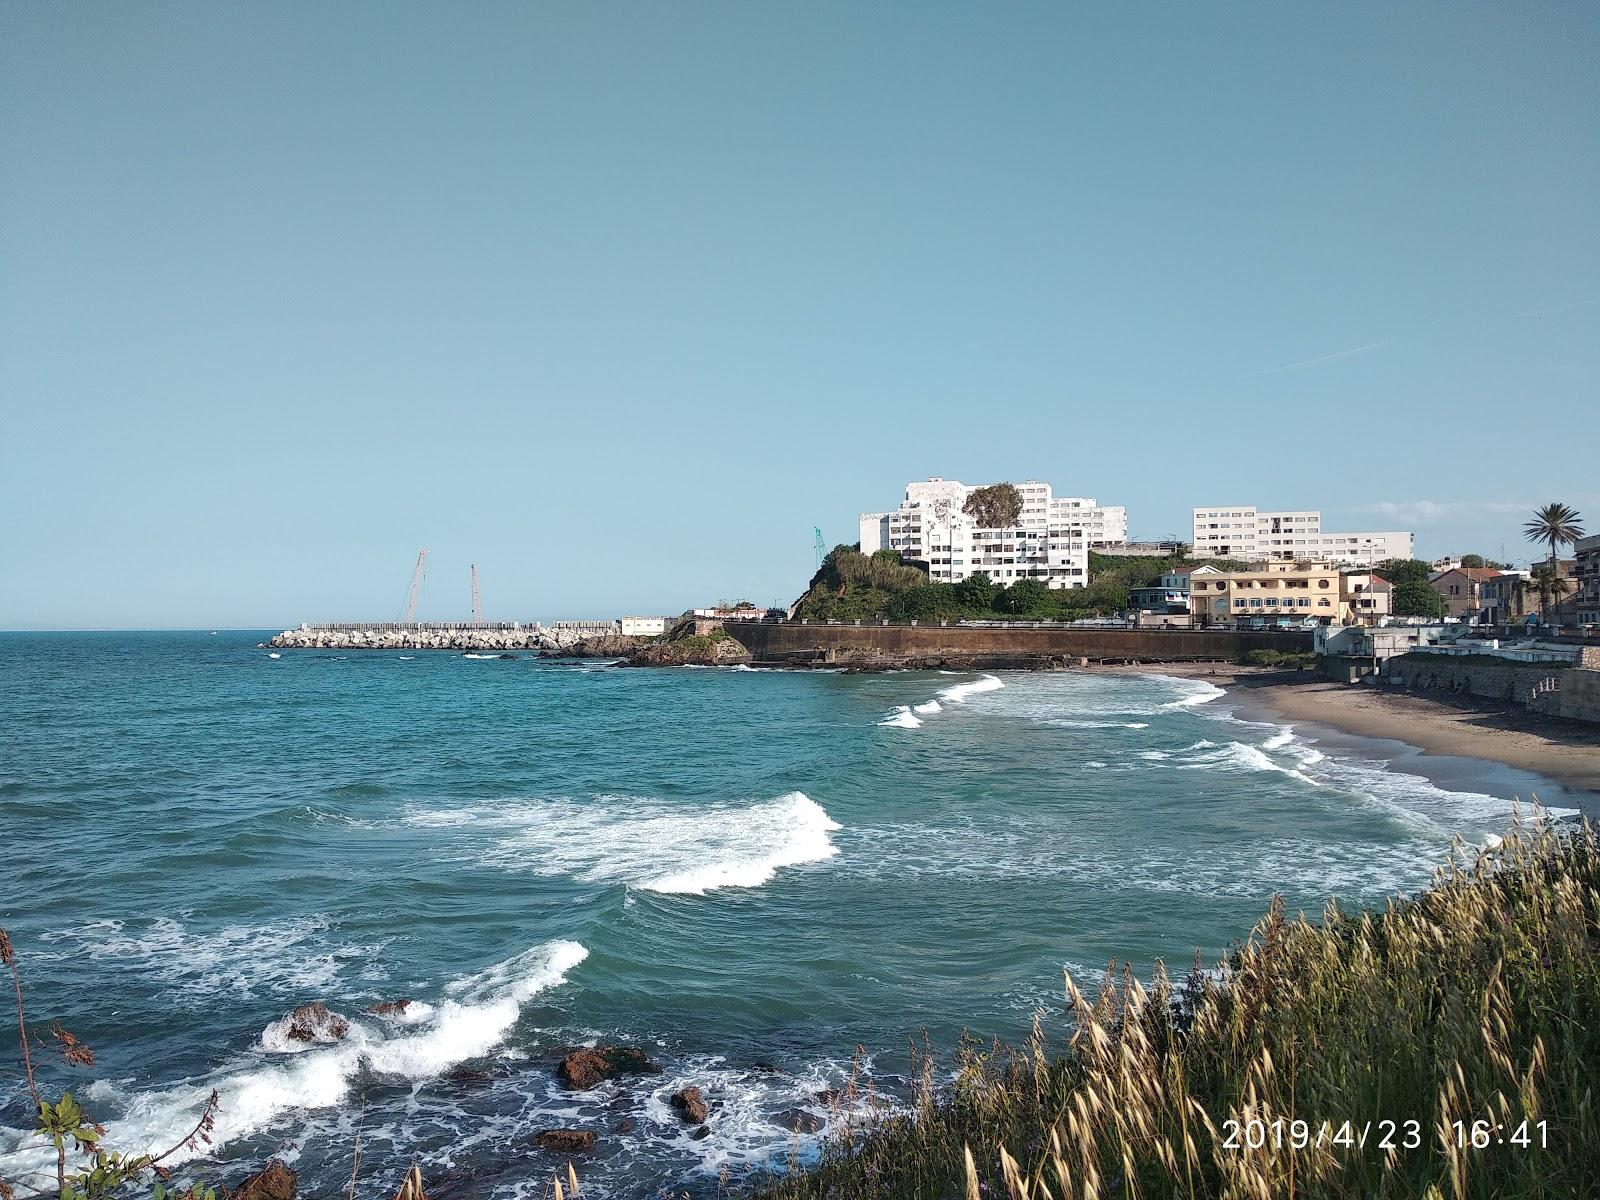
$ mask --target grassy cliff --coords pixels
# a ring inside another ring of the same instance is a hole
[[[911,1108],[886,1113],[831,1145],[816,1168],[770,1182],[764,1194],[776,1200],[912,1197],[1065,1200],[1099,1197],[1487,1198],[1592,1196],[1600,1170],[1600,859],[1595,832],[1588,825],[1565,833],[1525,829],[1468,864],[1452,863],[1421,896],[1374,913],[1344,914],[1330,904],[1317,923],[1273,909],[1217,972],[1194,972],[1177,984],[1159,972],[1148,990],[1125,971],[1089,998],[1067,981],[1071,1020],[1056,1047],[1041,1026],[1030,1045],[1013,1050],[968,1046],[957,1056],[954,1086],[933,1086],[949,1069],[929,1062]]]

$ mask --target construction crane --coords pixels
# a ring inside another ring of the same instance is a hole
[[[470,568],[471,586],[471,596],[473,623],[480,626],[483,622],[481,599],[477,569],[475,564],[471,564]]]
[[[419,552],[407,595],[404,613],[404,623],[409,624],[414,623],[416,607],[423,581],[428,550],[424,547]]]
[[[816,560],[816,566],[819,570],[825,555],[825,550],[822,530],[818,527],[814,527],[814,548]]]

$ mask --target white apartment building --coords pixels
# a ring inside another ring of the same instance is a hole
[[[1198,558],[1229,558],[1252,562],[1283,560],[1322,560],[1346,565],[1371,566],[1392,558],[1410,559],[1414,553],[1412,532],[1372,532],[1340,533],[1323,531],[1320,510],[1259,510],[1255,506],[1241,505],[1192,509],[1192,554]]]
[[[936,477],[908,484],[900,508],[888,512],[862,513],[860,517],[860,544],[863,553],[895,548],[905,559],[926,562],[933,582],[957,582],[980,571],[1003,585],[1032,577],[1055,589],[1086,587],[1088,550],[1095,544],[1119,544],[1126,539],[1126,510],[1120,506],[1101,506],[1089,497],[1054,497],[1050,485],[1032,479],[1016,485],[1024,503],[1015,527],[984,529],[963,509],[976,486]]]

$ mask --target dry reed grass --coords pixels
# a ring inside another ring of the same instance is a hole
[[[1376,912],[1345,914],[1330,902],[1317,922],[1287,916],[1279,902],[1214,974],[1195,969],[1175,984],[1158,964],[1148,987],[1127,968],[1111,972],[1092,998],[1066,979],[1070,1016],[1062,1048],[1051,1050],[1040,1022],[1028,1044],[1016,1049],[962,1047],[953,1086],[934,1096],[932,1064],[924,1057],[913,1103],[881,1114],[870,1129],[847,1127],[812,1169],[764,1182],[760,1190],[775,1200],[918,1196],[1000,1200],[1103,1200],[1110,1197],[1363,1198],[1573,1197],[1600,1187],[1600,1125],[1593,1082],[1600,1067],[1600,841],[1589,824],[1558,829],[1534,817],[1493,848],[1470,856],[1459,843],[1427,892]]]

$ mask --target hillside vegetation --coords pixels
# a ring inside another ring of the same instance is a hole
[[[1194,560],[1172,557],[1128,558],[1090,554],[1088,582],[1086,588],[1051,590],[1041,580],[1025,579],[1003,587],[981,572],[955,584],[933,582],[923,567],[904,562],[896,550],[881,550],[866,556],[853,546],[840,545],[827,555],[796,607],[795,618],[814,621],[980,619],[1072,620],[1113,614],[1128,607],[1130,588],[1158,585],[1161,575],[1176,565],[1192,565]],[[1215,563],[1228,570],[1239,564]]]
[[[1600,1109],[1592,1075],[1600,1058],[1600,845],[1588,824],[1562,834],[1545,827],[1522,829],[1468,863],[1452,862],[1416,900],[1395,900],[1382,912],[1347,915],[1330,903],[1317,924],[1274,907],[1216,973],[1194,971],[1176,985],[1158,968],[1149,990],[1123,969],[1090,998],[1068,979],[1066,1030],[1037,1028],[1030,1044],[1014,1051],[968,1043],[957,1056],[954,1086],[935,1087],[950,1071],[927,1060],[911,1108],[886,1111],[829,1144],[818,1166],[766,1184],[768,1200],[923,1197],[997,1200],[1089,1200],[1094,1197],[1301,1198],[1305,1200],[1551,1198],[1589,1195],[1600,1174]]]

